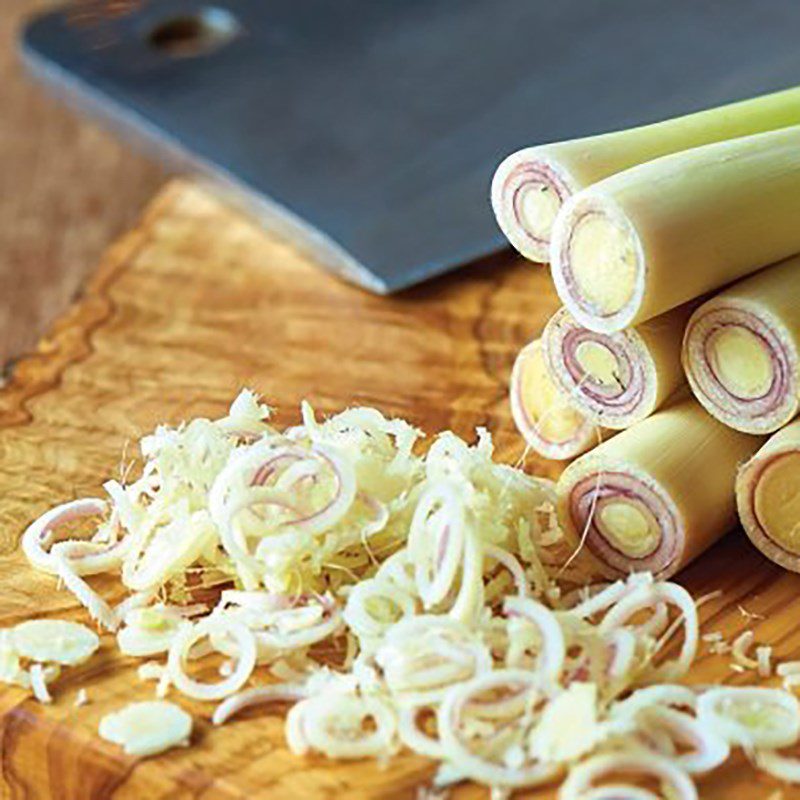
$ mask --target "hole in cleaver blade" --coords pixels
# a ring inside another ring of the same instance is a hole
[[[796,32],[800,26],[800,5],[794,0],[772,0],[767,14],[762,0],[714,2],[643,0],[393,0],[219,0],[86,0],[34,19],[23,33],[22,48],[27,65],[54,90],[179,166],[206,178],[230,201],[249,209],[267,225],[305,246],[325,267],[379,294],[398,290],[491,254],[506,246],[491,213],[487,192],[494,168],[507,153],[527,145],[627,127],[796,84]]]

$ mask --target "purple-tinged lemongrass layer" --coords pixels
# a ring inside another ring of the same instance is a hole
[[[574,402],[590,421],[611,429],[624,429],[648,417],[666,402],[685,382],[680,360],[683,327],[692,309],[682,307],[642,325],[640,329],[629,329],[614,333],[598,333],[581,326],[565,308],[560,309],[546,325],[541,340],[546,365],[555,382]]]
[[[683,346],[683,364],[691,389],[707,411],[729,426],[746,433],[765,434],[775,432],[795,417],[800,409],[800,382],[798,378],[800,364],[795,327],[800,321],[800,306],[792,319],[781,318],[765,304],[731,296],[727,291],[696,309],[687,326]],[[738,336],[748,349],[740,354],[721,347],[723,336],[730,340]]]
[[[565,203],[553,226],[551,241],[551,269],[561,301],[584,327],[605,332],[617,331],[645,321],[800,252],[800,126],[708,144],[648,161],[606,178],[572,195]]]
[[[716,142],[743,137],[800,123],[797,88],[646,125],[579,138],[527,147],[511,154],[499,165],[492,183],[491,196],[493,208],[499,225],[511,243],[521,254],[535,262],[548,262],[553,221],[569,196],[615,174],[668,155]]]
[[[627,216],[611,196],[603,195],[601,183],[597,192],[590,188],[575,195],[566,202],[554,224],[551,239],[551,272],[557,292],[564,306],[581,325],[591,330],[608,333],[620,331],[632,325],[645,293],[645,257],[642,242]]]
[[[795,421],[772,436],[767,442],[738,472],[736,483],[736,499],[739,518],[747,535],[755,546],[771,561],[791,571],[800,573],[800,421]]]
[[[693,399],[678,401],[600,445],[568,466],[557,483],[558,511],[563,530],[575,549],[582,549],[600,573],[613,578],[635,571],[650,571],[660,577],[671,576],[715,542],[735,525],[736,513],[733,490],[737,466],[755,452],[763,440],[730,429],[707,414]]]
[[[545,263],[549,261],[550,235],[553,223],[564,202],[574,191],[570,176],[539,148],[531,147],[511,154],[499,166],[492,181],[491,202],[499,226],[510,242],[522,255],[534,262]]]

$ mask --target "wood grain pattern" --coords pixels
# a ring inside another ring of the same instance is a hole
[[[17,55],[16,36],[26,17],[59,4],[59,0],[3,0],[0,23],[0,223],[0,365],[33,348],[43,331],[66,309],[110,241],[133,224],[142,206],[164,180],[162,169],[53,100],[26,76]]]
[[[17,551],[18,538],[28,522],[55,502],[97,492],[104,477],[116,474],[123,447],[159,422],[222,412],[241,385],[252,385],[275,405],[281,425],[297,420],[299,399],[308,397],[326,413],[354,403],[372,404],[409,418],[429,432],[449,426],[466,437],[479,423],[495,431],[500,456],[513,461],[523,453],[506,405],[506,385],[515,351],[538,331],[556,305],[546,271],[507,258],[481,265],[391,299],[373,297],[326,276],[286,244],[270,237],[188,184],[174,183],[152,204],[140,225],[111,249],[79,300],[40,344],[37,353],[19,363],[12,381],[0,394],[0,626],[36,613],[84,618],[52,578],[31,572]],[[54,706],[39,706],[16,688],[0,691],[0,786],[3,798],[95,800],[102,798],[344,798],[397,800],[412,798],[432,771],[428,761],[404,754],[387,767],[294,758],[284,749],[281,717],[253,713],[218,730],[209,725],[210,706],[179,700],[198,720],[192,747],[143,762],[127,757],[95,736],[99,717],[129,701],[151,697],[152,687],[136,681],[134,660],[120,657],[107,635],[99,655],[58,682]],[[735,532],[681,577],[695,593],[721,588],[725,596],[703,608],[708,627],[730,636],[753,626],[759,642],[774,643],[779,659],[800,657],[800,637],[792,604],[800,589],[800,580],[773,567]],[[753,772],[740,758],[701,783],[705,800],[766,800],[778,784]],[[705,654],[692,675],[694,682],[753,680],[729,671],[727,659]],[[485,791],[467,785],[454,793],[456,800],[484,797]],[[112,600],[120,594],[112,580],[96,579],[97,587]],[[76,709],[72,704],[79,687],[87,690],[92,703]],[[737,610],[738,603],[765,618],[752,622]],[[556,468],[528,459],[530,469],[553,474]],[[787,788],[782,800],[800,797]],[[552,798],[552,790],[528,797]]]

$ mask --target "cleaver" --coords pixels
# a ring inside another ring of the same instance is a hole
[[[527,145],[627,127],[794,85],[800,75],[800,3],[793,0],[362,0],[84,0],[31,20],[21,36],[21,52],[29,69],[62,98],[91,113],[177,167],[207,181],[228,200],[310,252],[321,265],[375,293],[396,291],[489,255],[507,246],[491,214],[488,196],[493,169],[507,153]]]

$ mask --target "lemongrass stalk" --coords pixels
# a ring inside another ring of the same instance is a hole
[[[640,327],[609,334],[591,331],[577,323],[566,308],[561,308],[547,323],[541,337],[542,348],[549,373],[558,386],[590,421],[610,429],[625,429],[648,417],[664,404],[685,382],[681,361],[681,344],[685,325],[695,305],[687,304],[644,323]]]
[[[513,418],[518,429],[529,446],[537,453],[549,459],[566,460],[586,452],[600,440],[601,432],[569,403],[567,399],[554,384],[546,368],[539,339],[529,344],[518,354],[512,372],[510,384],[510,403]]]
[[[491,193],[492,205],[499,225],[511,243],[522,255],[536,262],[548,261],[551,230],[558,211],[569,196],[613,174],[666,155],[711,143],[800,124],[800,87],[798,87],[643,126],[560,142],[529,147],[511,154],[500,164],[493,179]]]
[[[639,570],[650,571],[662,578],[668,578],[710,546],[735,525],[734,483],[738,464],[755,453],[763,439],[734,431],[708,415],[694,399],[681,400],[603,443],[568,466],[557,483],[558,510],[563,530],[575,548],[583,547],[600,573],[611,578]]]
[[[713,144],[658,159],[614,175],[573,196],[564,206],[554,226],[552,244],[552,274],[561,300],[579,322],[592,330],[610,332],[636,325],[683,303],[754,272],[764,266],[800,252],[800,126]]]
[[[698,308],[688,322],[683,347],[683,364],[691,387],[696,397],[709,412],[726,424],[740,431],[763,434],[777,431],[800,412],[800,257],[794,257],[763,270],[725,290]]]
[[[771,436],[767,442],[738,472],[736,483],[736,498],[739,517],[745,532],[753,543],[767,558],[793,572],[800,572],[800,421],[796,421]]]

